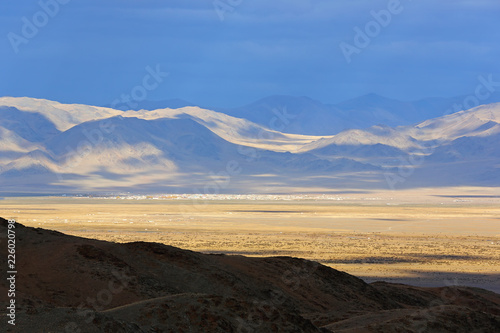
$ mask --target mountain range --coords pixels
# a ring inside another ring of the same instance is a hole
[[[270,123],[277,110],[290,114],[289,122],[286,127],[286,133],[310,135],[332,135],[344,130],[356,128],[362,129],[377,125],[397,126],[414,124],[420,122],[464,109],[464,101],[467,101],[469,96],[459,96],[448,98],[426,98],[414,101],[402,101],[385,97],[372,93],[333,104],[326,104],[307,97],[303,97],[276,95],[264,98],[245,106],[232,108],[207,107],[199,105],[180,99],[174,99],[159,101],[144,101],[136,102],[131,105],[133,110],[152,110],[166,108],[179,108],[189,106],[199,106],[205,109],[213,110],[236,117],[246,119],[266,127],[272,127]],[[500,92],[493,92],[486,98],[481,100],[481,104],[488,104],[500,102]]]
[[[7,97],[0,97],[0,194],[19,193],[145,192],[152,193],[259,193],[326,192],[341,188],[392,189],[437,186],[500,186],[500,103],[491,103],[452,113],[452,104],[461,99],[428,99],[410,103],[392,100],[373,94],[334,105],[327,105],[305,97],[275,96],[266,98],[242,108],[212,110],[198,107],[181,100],[169,101],[171,108],[162,108],[166,102],[142,103],[152,109],[129,110],[125,111],[105,107],[60,103],[43,99]]]

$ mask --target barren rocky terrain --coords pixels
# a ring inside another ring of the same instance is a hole
[[[367,283],[356,277],[312,261],[285,256],[261,258],[219,254],[204,254],[162,244],[145,242],[115,243],[66,235],[55,231],[24,226],[18,222],[16,229],[18,278],[16,299],[18,306],[17,324],[13,332],[402,332],[497,332],[500,328],[500,295],[483,289],[455,286],[435,288],[415,287],[384,282]],[[7,220],[0,219],[1,234],[6,235]],[[0,294],[6,294],[7,285],[4,279],[0,285]],[[2,255],[0,265],[5,268],[6,255]],[[7,326],[4,320],[0,325]]]

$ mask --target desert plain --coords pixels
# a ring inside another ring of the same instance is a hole
[[[171,195],[167,196],[155,196],[59,197],[55,196],[35,197],[7,197],[0,200],[0,216],[14,219],[27,226],[56,230],[67,234],[121,243],[136,241],[156,242],[205,253],[241,254],[247,256],[289,256],[309,259],[362,278],[367,282],[386,281],[421,286],[444,286],[463,285],[483,288],[500,293],[500,196],[497,189],[452,188],[439,190],[431,189],[400,191],[345,191],[326,195],[224,196],[204,197]]]

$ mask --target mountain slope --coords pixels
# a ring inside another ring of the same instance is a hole
[[[153,110],[170,108],[171,109],[176,109],[185,107],[190,106],[195,106],[196,104],[191,102],[180,99],[167,99],[169,100],[151,101],[146,100],[142,101],[135,101],[129,105],[125,104],[120,104],[115,108],[122,111],[133,110],[137,111],[141,110],[148,110],[152,111]],[[113,107],[110,105],[102,105],[105,107]]]
[[[426,118],[419,114],[416,107],[411,102],[403,102],[387,98],[374,94],[370,94],[342,102],[335,105],[346,113],[351,117],[355,119],[359,119],[366,123],[369,123],[373,125],[383,124],[389,126],[409,125],[419,120],[426,119]]]
[[[78,104],[63,104],[58,102],[41,99],[22,97],[18,98],[14,97],[0,97],[0,106],[4,106],[16,108],[16,110],[39,113],[54,124],[59,131],[64,131],[76,125],[86,121],[106,118],[121,114],[123,112],[109,108],[90,106]]]
[[[30,142],[41,142],[53,136],[57,135],[60,131],[56,128],[54,124],[41,114],[36,112],[31,112],[21,111],[12,107],[0,107],[0,127],[1,127],[15,133],[22,138]]]
[[[0,106],[0,176],[1,190],[9,193],[17,192],[16,187],[37,192],[41,189],[52,192],[126,191],[179,192],[207,191],[244,193],[266,191],[286,192],[295,188],[299,190],[313,188],[319,191],[328,191],[331,187],[372,188],[388,187],[387,174],[394,175],[407,186],[500,186],[498,140],[500,133],[500,103],[486,105],[421,122],[414,125],[393,127],[378,125],[364,129],[351,129],[329,136],[291,134],[221,113],[196,107],[133,111],[123,111],[79,105],[66,105],[54,102],[24,98],[4,98],[0,100],[15,106]],[[296,114],[286,116],[264,108],[256,118],[273,115],[276,124],[285,125],[287,121],[306,116],[302,105],[318,104],[318,113],[326,112],[322,105],[306,98],[297,100]]]
[[[297,146],[309,143],[320,138],[319,136],[309,136],[284,133],[264,127],[245,119],[234,117],[221,113],[196,107],[185,107],[176,110],[168,109],[162,109],[151,111],[127,112],[123,114],[126,117],[137,117],[143,119],[150,120],[166,118],[176,119],[177,118],[190,118],[206,127],[225,140],[236,144],[276,151],[290,151],[295,150]]]
[[[119,190],[133,187],[142,191],[180,191],[191,192],[213,187],[213,183],[225,190],[242,191],[246,188],[250,190],[251,177],[261,174],[273,174],[283,176],[297,175],[303,172],[319,174],[346,170],[338,161],[327,161],[311,154],[293,154],[238,145],[225,140],[203,125],[204,120],[186,113],[182,111],[166,116],[159,110],[142,119],[132,115],[143,117],[142,113],[125,113],[126,117],[119,116],[106,119],[84,122],[54,136],[44,142],[41,148],[20,155],[12,161],[7,160],[0,171],[0,180],[6,186],[15,187],[15,184],[30,183],[37,187],[52,191],[62,190],[67,191],[67,187],[82,191]],[[351,161],[358,170],[374,170],[372,166]],[[224,123],[219,120],[220,124],[212,122],[211,127],[224,128]],[[279,134],[276,140],[287,142],[286,136]],[[286,182],[286,178],[279,182]],[[45,181],[46,185],[40,186]]]
[[[343,115],[341,111],[331,106],[325,105],[319,102],[306,97],[278,96],[271,96],[260,100],[247,106],[233,109],[217,110],[235,117],[246,119],[268,128],[277,130],[288,133],[308,135],[332,135],[346,129],[355,127],[355,123],[353,119],[349,119]]]
[[[353,276],[311,261],[290,257],[256,258],[237,256],[201,254],[161,244],[140,242],[120,244],[76,237],[49,230],[29,228],[16,223],[19,256],[17,264],[20,268],[17,277],[16,304],[18,315],[16,330],[30,332],[64,331],[81,329],[87,332],[117,331],[126,332],[174,331],[199,332],[257,331],[274,332],[328,332],[362,330],[368,332],[395,332],[403,328],[408,332],[421,332],[423,327],[438,327],[451,331],[456,328],[465,332],[476,330],[493,332],[500,329],[500,295],[480,289],[463,287],[421,288],[385,283],[368,284]],[[6,234],[7,221],[0,217],[0,233]],[[7,294],[7,280],[0,281],[0,292]],[[0,264],[6,266],[6,256],[2,256]]]

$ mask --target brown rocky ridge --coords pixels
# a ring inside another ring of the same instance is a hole
[[[454,286],[438,288],[426,288],[380,282],[368,284],[358,278],[311,261],[288,257],[256,258],[232,255],[203,254],[157,243],[138,242],[121,244],[70,236],[54,231],[28,227],[16,222],[16,326],[8,325],[5,305],[0,330],[12,332],[500,332],[500,294],[476,288]],[[7,267],[7,220],[0,218],[1,267]],[[7,280],[2,278],[0,289],[4,305],[8,289]]]

